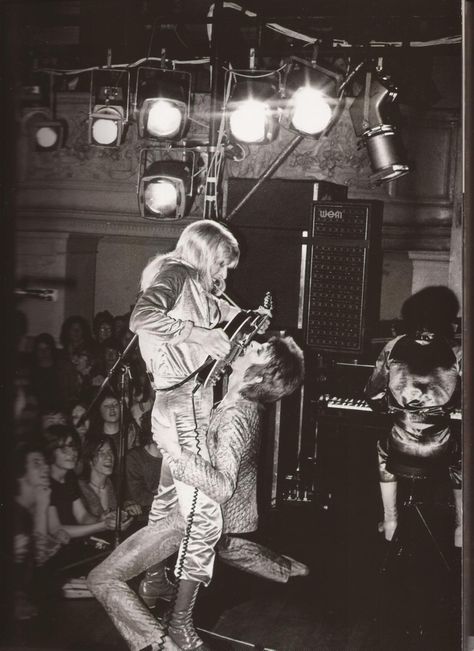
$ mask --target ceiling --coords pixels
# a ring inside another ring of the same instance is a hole
[[[15,1],[18,9],[18,39],[25,66],[33,60],[41,66],[55,64],[59,67],[73,67],[106,63],[107,49],[111,47],[114,61],[129,62],[148,55],[159,56],[164,46],[170,58],[205,56],[210,53],[206,22],[211,1],[206,0],[56,0]],[[238,65],[247,58],[249,47],[257,47],[261,57],[279,58],[292,54],[308,53],[312,48],[307,41],[267,28],[266,23],[276,23],[284,28],[298,32],[310,39],[319,39],[322,48],[332,49],[335,41],[341,40],[360,49],[372,41],[407,43],[418,41],[427,41],[461,34],[461,0],[250,0],[246,2],[228,3],[242,6],[248,14],[229,7],[219,14],[222,26],[220,46],[222,57]]]

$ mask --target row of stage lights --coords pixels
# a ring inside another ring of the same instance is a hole
[[[362,63],[348,75],[320,65],[314,59],[310,61],[294,57],[277,71],[256,70],[254,53],[251,49],[249,70],[226,70],[223,116],[224,133],[218,141],[231,145],[237,143],[265,145],[276,139],[281,125],[303,136],[316,139],[328,133],[341,115],[350,88],[357,90],[349,110],[354,130],[361,146],[366,147],[372,171],[371,180],[376,184],[397,178],[409,172],[395,118],[397,89],[383,72],[381,65]],[[189,210],[196,188],[195,178],[206,170],[198,151],[203,148],[179,146],[188,129],[191,118],[191,73],[169,68],[163,58],[161,67],[139,66],[136,71],[133,90],[130,68],[105,67],[92,70],[88,122],[88,142],[94,147],[119,147],[131,121],[135,121],[139,137],[157,142],[156,146],[143,148],[140,155],[138,194],[141,215],[148,219],[180,219]],[[28,88],[26,98],[33,101],[25,112],[24,117],[30,137],[38,151],[51,151],[63,146],[66,135],[65,123],[55,118],[53,107],[40,107],[41,88],[33,86]]]

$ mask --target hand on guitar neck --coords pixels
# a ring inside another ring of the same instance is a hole
[[[270,320],[272,313],[272,301],[271,296],[268,292],[265,297],[264,304],[254,311],[241,311],[226,325],[224,329],[213,330],[207,332],[219,332],[225,336],[229,344],[227,352],[221,357],[206,360],[201,370],[197,375],[196,386],[202,385],[206,386],[215,384],[224,372],[232,363],[245,349],[257,334],[263,334],[268,329]]]

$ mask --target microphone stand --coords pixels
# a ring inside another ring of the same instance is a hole
[[[123,492],[123,480],[125,471],[126,431],[126,408],[127,398],[126,393],[128,384],[125,378],[131,379],[130,368],[126,361],[127,357],[138,341],[138,336],[136,333],[108,373],[92,402],[79,420],[78,425],[85,421],[100,399],[106,389],[111,383],[113,377],[118,373],[120,374],[119,381],[119,429],[120,435],[119,439],[118,462],[118,466],[116,488],[116,494],[117,500],[114,542],[116,548],[120,543],[121,521],[121,512]]]
[[[127,398],[127,390],[128,386],[127,377],[131,380],[130,367],[126,364],[122,364],[119,369],[120,374],[119,383],[119,403],[120,407],[119,412],[120,434],[119,441],[118,464],[116,487],[116,498],[117,502],[116,509],[116,515],[114,537],[114,543],[115,549],[120,543],[121,524],[122,512],[122,505],[124,489],[125,461],[126,446],[128,435],[127,421],[125,409]]]
[[[78,424],[82,424],[87,419],[107,387],[108,387],[115,373],[119,372],[130,352],[136,344],[139,336],[135,334],[131,341],[120,355],[102,383],[96,395],[85,412],[79,419]]]

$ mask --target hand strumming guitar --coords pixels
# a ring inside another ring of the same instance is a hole
[[[187,341],[191,343],[199,344],[207,355],[215,359],[224,359],[230,350],[230,342],[228,337],[222,328],[208,329],[202,327],[194,326],[193,327]]]

